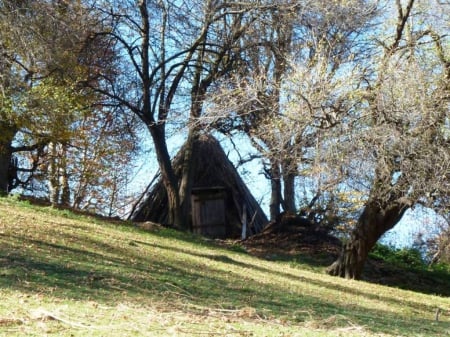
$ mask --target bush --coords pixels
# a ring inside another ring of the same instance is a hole
[[[370,253],[370,257],[376,259],[380,260],[394,264],[408,267],[421,268],[426,267],[426,264],[419,250],[414,248],[401,248],[401,249],[386,245],[377,243]]]
[[[443,263],[439,262],[439,263],[434,264],[430,266],[430,270],[434,271],[435,272],[441,273],[448,274],[450,273],[450,264],[448,263]]]

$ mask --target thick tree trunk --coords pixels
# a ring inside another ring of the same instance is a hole
[[[0,194],[7,194],[9,191],[9,175],[10,165],[12,157],[12,153],[11,149],[10,144],[4,142],[0,140]]]
[[[271,184],[271,198],[269,207],[270,209],[270,221],[276,221],[279,217],[280,213],[281,197],[281,174],[280,169],[278,163],[273,163],[270,170]]]
[[[182,219],[181,227],[188,229],[191,223],[190,218],[191,202],[190,198],[192,189],[192,185],[195,161],[194,155],[195,151],[195,146],[197,138],[197,134],[195,130],[191,129],[190,128],[188,138],[186,144],[183,161],[182,172],[179,189],[179,196],[181,205]]]
[[[284,211],[287,212],[295,214],[297,210],[296,208],[295,197],[295,175],[290,173],[286,173],[288,174],[283,174],[283,180],[284,188],[283,195],[284,199],[283,206]]]
[[[193,185],[193,175],[196,163],[194,158],[196,150],[195,147],[197,143],[199,132],[196,121],[201,115],[205,98],[205,94],[208,87],[211,82],[211,77],[201,81],[202,69],[201,63],[202,65],[203,54],[201,53],[197,61],[198,66],[192,83],[190,119],[190,123],[183,161],[182,168],[182,174],[179,185],[179,195],[181,206],[181,211],[182,227],[188,230],[191,224],[191,193]]]
[[[409,206],[400,202],[395,202],[382,208],[377,200],[372,200],[367,203],[364,210],[359,219],[355,229],[354,229],[348,242],[344,244],[340,257],[327,269],[330,275],[342,277],[350,279],[360,279],[361,277],[364,265],[370,251],[383,234],[396,225],[401,219],[404,213]]]
[[[284,211],[290,213],[295,214],[297,211],[295,196],[295,179],[298,173],[297,168],[297,163],[294,156],[286,155],[282,160],[282,165],[281,165],[284,189],[283,190],[283,207]],[[289,140],[284,146],[283,152],[287,154],[292,153],[292,145]]]
[[[10,185],[10,173],[12,158],[13,149],[12,146],[12,142],[15,136],[16,132],[15,128],[4,122],[0,122],[0,133],[1,131],[0,140],[0,195],[9,193]]]
[[[154,143],[157,159],[161,173],[161,178],[167,193],[168,203],[168,218],[167,220],[168,224],[182,229],[183,222],[181,205],[178,190],[178,180],[176,177],[172,167],[170,158],[165,141],[165,136],[163,126],[156,125],[152,124],[149,128]]]

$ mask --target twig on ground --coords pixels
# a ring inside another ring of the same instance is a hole
[[[95,327],[87,325],[86,325],[82,323],[71,321],[60,316],[43,309],[40,308],[31,312],[31,318],[34,320],[42,320],[40,321],[49,320],[55,320],[74,328],[87,329],[95,329]]]

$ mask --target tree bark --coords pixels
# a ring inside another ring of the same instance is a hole
[[[68,147],[67,143],[63,143],[61,144],[62,148],[62,153],[60,161],[60,177],[61,193],[60,204],[67,207],[70,206],[70,199],[71,190],[69,184],[69,174],[67,166]]]
[[[49,158],[48,173],[49,178],[48,179],[49,196],[50,202],[52,206],[57,206],[59,203],[60,189],[60,185],[58,171],[58,165],[57,144],[54,142],[50,142],[48,145]]]
[[[0,140],[0,195],[9,193],[10,185],[10,180],[11,178],[10,173],[12,158],[13,150],[12,146],[12,142],[17,131],[15,128],[8,123],[2,122],[0,120],[0,133],[1,131]]]
[[[280,169],[278,163],[273,162],[270,170],[271,188],[271,194],[270,207],[269,205],[270,211],[270,221],[276,221],[279,217],[280,213],[281,197],[281,174]]]
[[[327,269],[330,275],[342,277],[349,279],[360,279],[362,275],[364,265],[370,251],[385,232],[394,227],[401,219],[405,211],[409,208],[408,204],[396,201],[383,207],[380,204],[379,200],[369,200],[363,212],[359,218],[356,226],[352,233],[348,242],[344,244],[340,255],[336,261]]]
[[[212,80],[212,74],[211,74],[202,80],[202,63],[205,49],[203,49],[199,54],[197,61],[197,67],[192,81],[191,98],[190,122],[187,140],[184,155],[182,167],[182,173],[179,185],[179,196],[181,207],[182,227],[188,229],[191,224],[190,218],[191,202],[190,198],[193,185],[193,177],[195,161],[194,154],[199,132],[196,121],[201,115],[205,98],[206,91]]]
[[[12,153],[11,148],[9,143],[2,140],[0,140],[0,194],[4,195],[9,192],[9,175],[10,165],[12,157]]]
[[[178,180],[174,173],[169,154],[167,148],[163,126],[153,124],[149,126],[149,129],[154,143],[157,160],[160,168],[162,181],[167,192],[168,204],[168,218],[167,220],[168,224],[176,227],[181,228],[183,223],[181,205],[178,190]]]
[[[190,198],[192,190],[193,184],[193,177],[195,161],[194,155],[195,151],[195,147],[197,139],[197,132],[192,128],[190,128],[184,154],[182,171],[182,175],[180,181],[179,192],[181,207],[182,227],[188,229],[191,223],[190,218],[191,203]]]
[[[287,212],[295,214],[297,210],[296,208],[295,197],[295,174],[291,173],[292,172],[288,172],[283,174],[283,182],[284,186],[283,195],[284,200],[283,204],[283,208],[285,212]]]

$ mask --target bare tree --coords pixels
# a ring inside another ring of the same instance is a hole
[[[379,40],[383,50],[378,62],[374,59],[375,76],[365,79],[367,84],[360,94],[366,105],[353,117],[351,143],[345,142],[346,150],[342,147],[337,147],[337,151],[351,158],[356,154],[364,157],[359,159],[370,163],[373,168],[366,178],[370,191],[360,216],[339,258],[329,269],[329,274],[350,278],[359,278],[369,251],[383,234],[399,222],[406,210],[418,203],[448,211],[448,206],[450,162],[448,124],[450,62],[442,47],[448,36],[438,34],[431,26],[425,27],[420,24],[420,15],[424,13],[419,1],[410,0],[403,6],[399,0],[396,5],[397,17],[393,37],[385,40]]]
[[[355,194],[354,206],[348,207],[356,218],[353,224],[346,226],[350,230],[341,256],[329,269],[330,274],[351,278],[359,278],[369,251],[380,237],[400,220],[407,209],[419,203],[448,212],[449,136],[448,104],[449,63],[445,45],[449,43],[445,28],[446,6],[434,11],[427,2],[411,1],[384,4],[385,14],[376,17],[371,16],[364,26],[355,25],[357,14],[362,15],[364,9],[375,15],[375,8],[361,2],[359,9],[326,3],[319,11],[301,12],[304,25],[293,31],[293,37],[300,30],[300,46],[290,59],[280,86],[267,73],[254,71],[255,77],[244,71],[224,82],[218,95],[212,97],[212,119],[222,128],[229,130],[236,126],[249,134],[260,144],[260,150],[274,162],[288,158],[302,174],[318,181],[319,188],[312,201],[324,191],[329,190],[334,196]],[[352,202],[347,198],[334,199],[337,216],[344,211],[338,207]],[[270,104],[278,89],[282,93],[277,105]],[[266,56],[253,63],[258,65],[270,58]],[[396,13],[392,25],[389,14],[393,9]],[[261,69],[274,70],[273,62],[269,66]],[[362,206],[357,213],[356,206]]]
[[[282,209],[289,212],[295,212],[299,209],[295,199],[295,181],[301,171],[311,163],[311,148],[315,147],[320,133],[336,125],[350,107],[342,97],[343,85],[335,78],[341,76],[341,68],[353,68],[360,60],[353,58],[356,52],[362,60],[362,34],[367,30],[377,8],[371,2],[361,1],[354,1],[344,4],[326,1],[320,2],[286,2],[266,12],[265,18],[253,35],[245,36],[254,47],[245,51],[241,68],[233,73],[233,76],[224,80],[219,90],[211,95],[212,106],[209,113],[216,127],[226,133],[236,129],[246,133],[267,162],[265,170],[271,185],[270,218],[275,221]]]
[[[104,14],[112,20],[115,30],[103,34],[110,36],[116,44],[116,49],[122,57],[122,67],[119,81],[112,81],[105,77],[104,81],[107,85],[101,93],[108,96],[114,103],[124,106],[137,115],[145,124],[153,142],[160,172],[168,196],[169,216],[168,222],[180,227],[185,227],[186,218],[183,214],[184,201],[189,194],[189,154],[193,151],[187,151],[183,177],[180,183],[174,173],[166,141],[166,135],[171,120],[178,116],[191,123],[190,144],[196,135],[196,125],[203,108],[204,97],[212,83],[228,72],[234,63],[238,61],[236,51],[241,49],[241,37],[259,15],[257,10],[268,6],[259,1],[240,2],[236,1],[165,1],[141,0],[137,7],[135,2],[116,2],[109,11],[103,5]],[[190,111],[189,117],[184,111]]]

